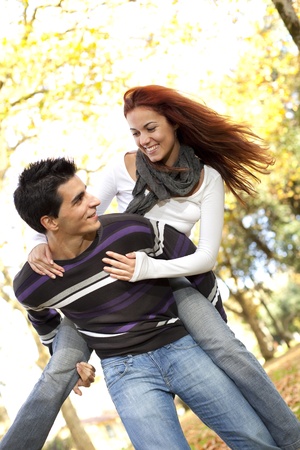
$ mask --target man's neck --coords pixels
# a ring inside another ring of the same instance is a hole
[[[52,234],[47,235],[49,246],[54,260],[67,260],[75,258],[85,251],[92,243],[96,237],[96,233],[91,233],[93,234],[82,236],[67,236],[62,237],[58,235]]]

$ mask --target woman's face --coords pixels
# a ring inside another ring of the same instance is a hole
[[[161,162],[169,166],[173,166],[178,158],[180,145],[176,135],[177,125],[171,125],[164,116],[159,114],[153,110],[142,107],[136,107],[135,109],[128,113],[126,118],[135,141],[140,150],[153,162]]]

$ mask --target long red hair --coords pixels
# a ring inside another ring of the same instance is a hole
[[[268,146],[244,124],[233,123],[230,119],[220,114],[204,105],[186,97],[173,89],[156,85],[133,87],[124,94],[124,116],[137,107],[152,109],[161,115],[165,116],[169,123],[178,125],[177,134],[180,144],[192,147],[196,155],[206,164],[212,167],[220,173],[227,187],[237,198],[243,202],[240,196],[239,191],[252,195],[256,192],[252,182],[260,182],[255,172],[268,175],[270,165],[274,164],[274,160],[270,153]]]

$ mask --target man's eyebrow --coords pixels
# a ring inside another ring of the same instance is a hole
[[[84,190],[79,193],[72,199],[71,204],[73,205],[77,203],[77,201],[81,199],[85,193],[87,186],[85,186],[85,190]]]

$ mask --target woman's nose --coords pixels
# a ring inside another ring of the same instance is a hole
[[[143,146],[147,146],[148,143],[149,145],[150,140],[149,136],[147,135],[149,134],[141,134],[140,137],[140,144]]]

